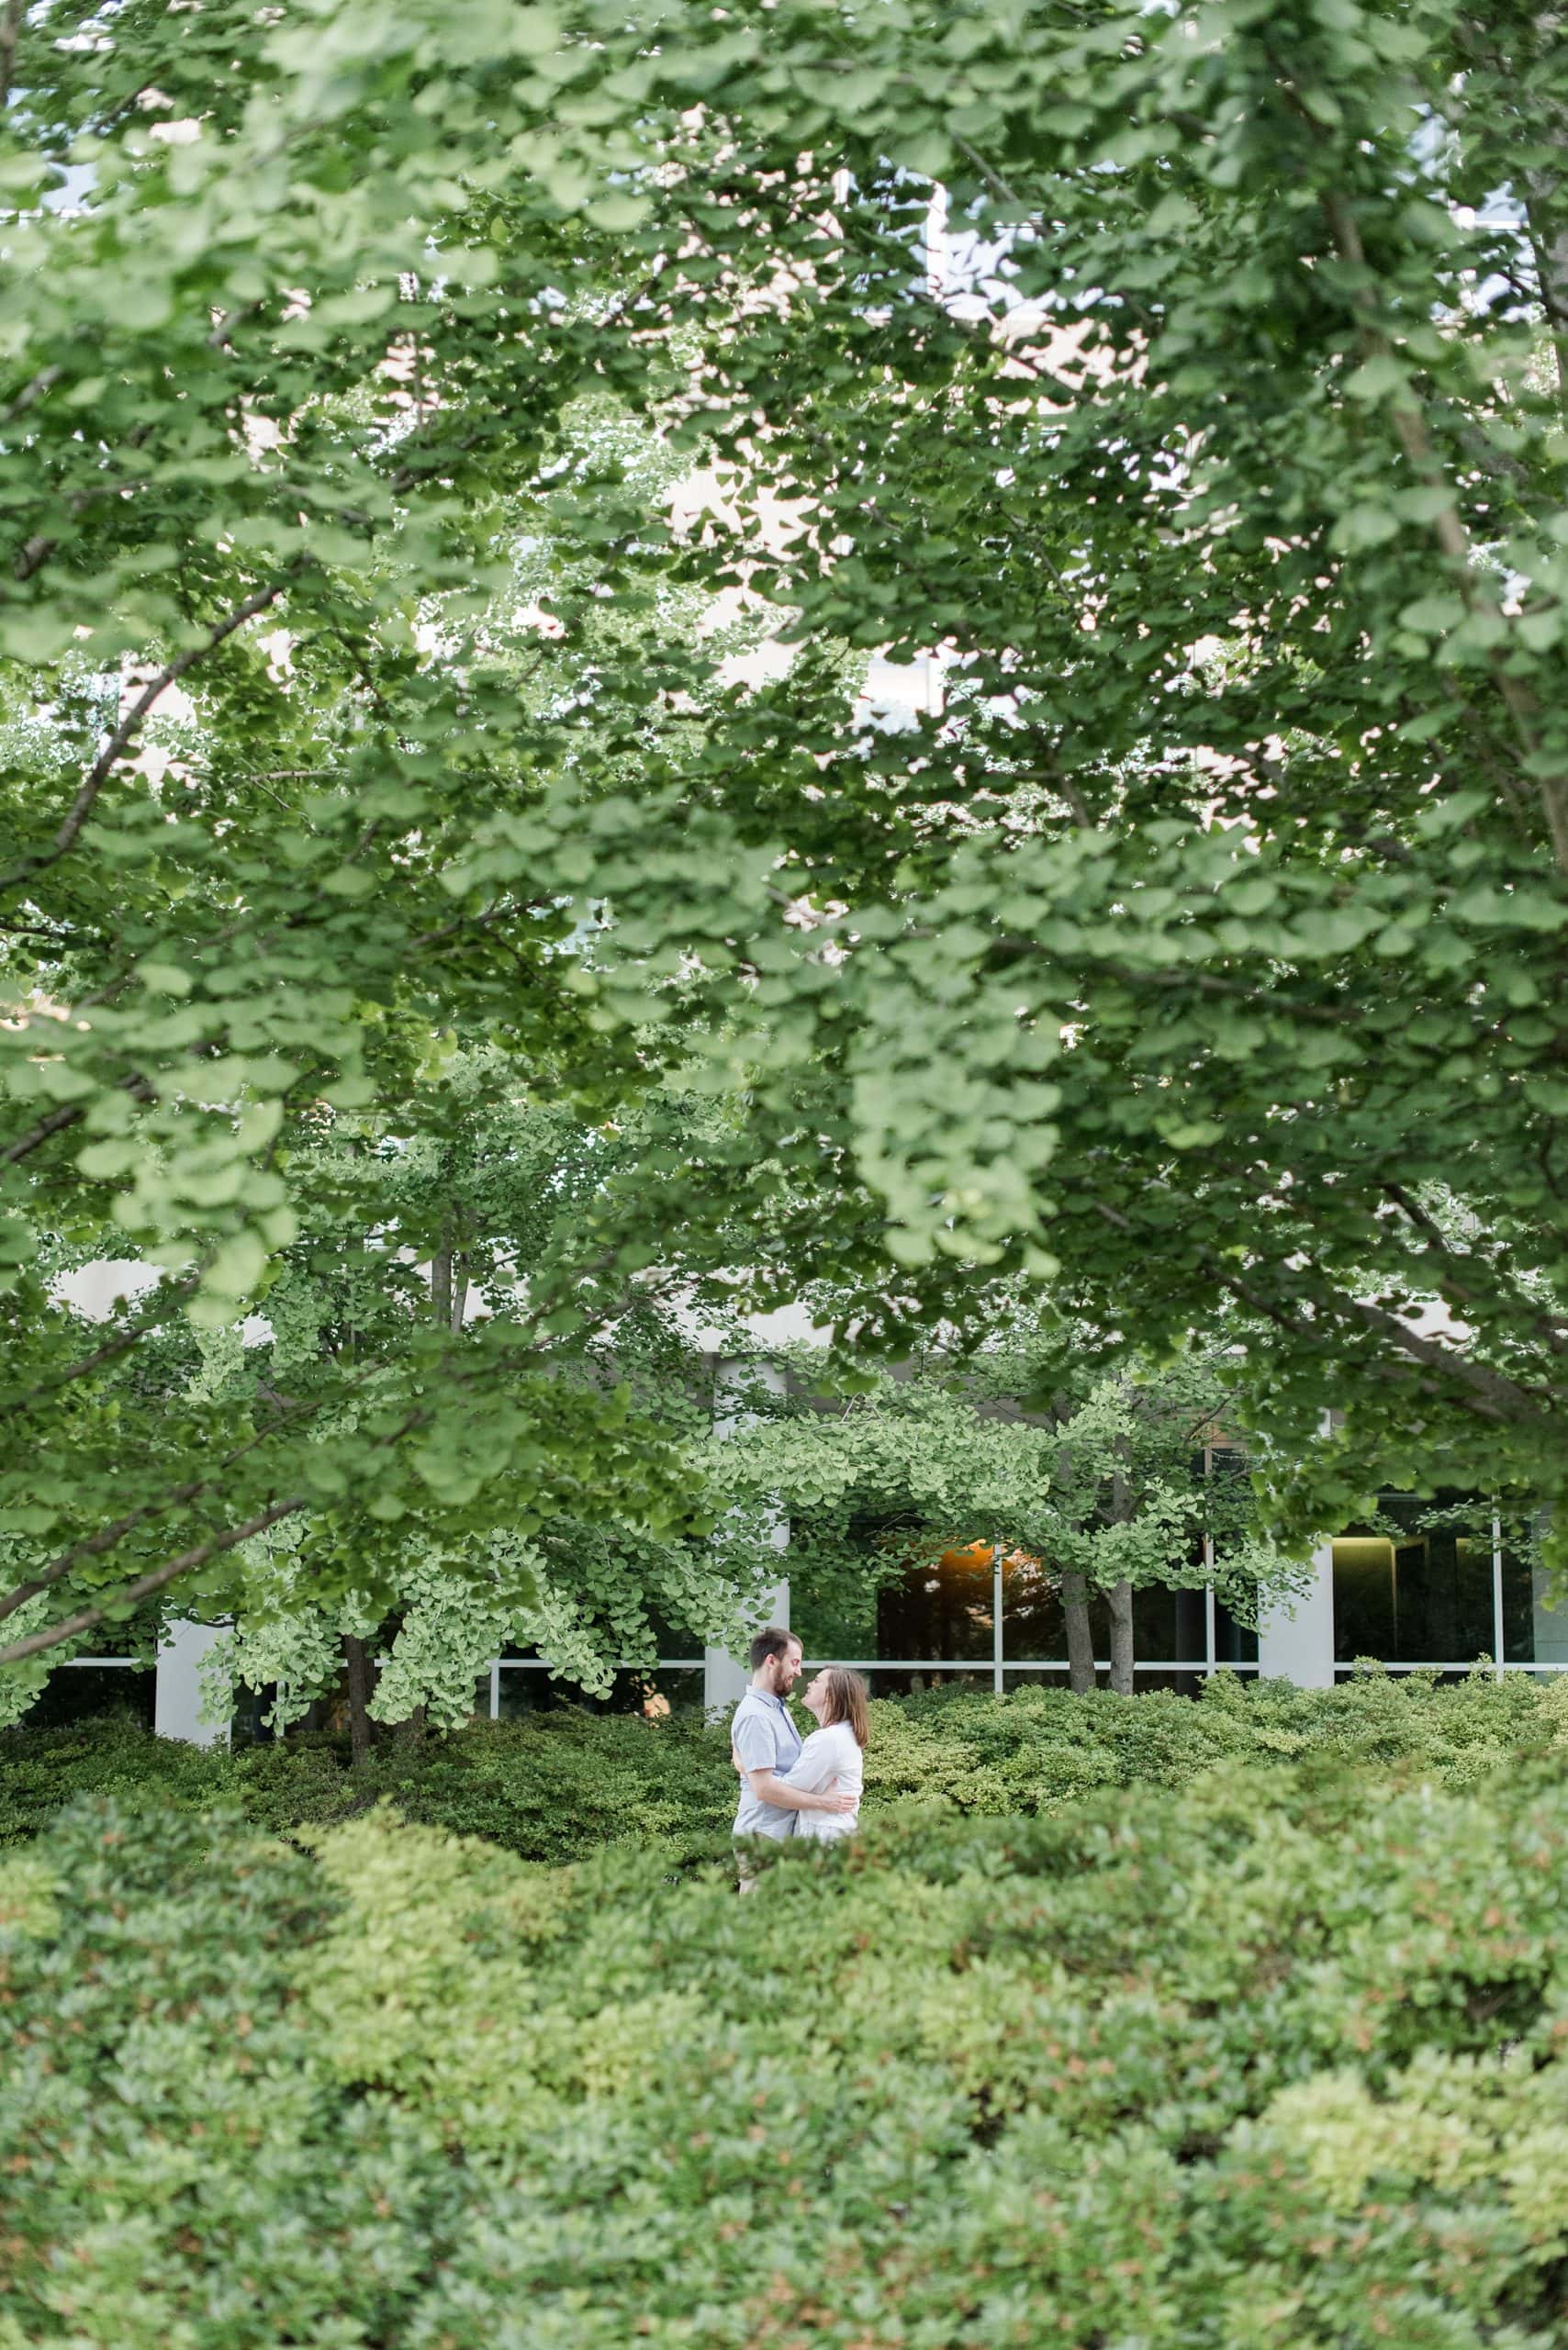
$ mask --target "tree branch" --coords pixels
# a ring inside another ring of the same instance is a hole
[[[1477,1406],[1485,1416],[1502,1421],[1547,1423],[1552,1416],[1547,1407],[1518,1382],[1459,1353],[1440,1342],[1420,1336],[1385,1308],[1342,1294],[1337,1302],[1421,1363],[1470,1388],[1477,1400]]]
[[[125,1588],[110,1595],[104,1603],[0,1648],[0,1666],[19,1662],[54,1647],[103,1622],[111,1610],[140,1602],[189,1571],[230,1550],[283,1519],[310,1507],[310,1496],[295,1496],[274,1505],[241,1526],[191,1547]]]
[[[128,1352],[148,1330],[157,1327],[161,1317],[149,1316],[84,1357],[55,1379],[33,1386],[5,1410],[28,1407],[36,1400],[90,1374],[93,1371]],[[168,1289],[160,1286],[158,1295],[172,1304],[196,1291],[201,1277],[199,1271]]]
[[[0,1649],[0,1667],[42,1651],[104,1620],[111,1609],[130,1606],[282,1518],[318,1505],[311,1496],[302,1496],[279,1504],[236,1529],[191,1547],[130,1584],[109,1593],[100,1605]],[[210,1473],[200,1484],[174,1490],[71,1548],[27,1588],[7,1595],[9,1604],[0,1606],[0,1618],[56,1581],[82,1558],[105,1552],[138,1523],[208,1488],[213,1481]],[[422,1404],[408,1411],[398,1426],[374,1441],[375,1453],[395,1449],[431,1417],[431,1406]],[[498,1352],[487,1361],[456,1376],[459,1385],[488,1381],[506,1372],[514,1364],[511,1356]],[[259,1432],[221,1464],[225,1468],[276,1434],[281,1422]],[[333,1398],[320,1397],[295,1407],[286,1416],[295,1419],[313,1414]],[[533,1327],[549,1307],[548,1298],[540,1299],[521,1326]],[[375,1376],[376,1366],[371,1365],[347,1384],[351,1391]],[[614,1256],[609,1248],[585,1270],[585,1276]]]
[[[28,858],[0,879],[0,893],[32,879],[63,857],[73,845],[105,782],[125,752],[145,717],[165,690],[250,620],[270,607],[284,591],[287,581],[280,579],[255,592],[217,623],[200,643],[177,656],[146,687],[121,721],[87,775],[50,849]]]
[[[1424,1366],[1472,1390],[1477,1411],[1497,1422],[1544,1425],[1553,1419],[1548,1404],[1517,1382],[1438,1341],[1422,1337],[1389,1311],[1334,1287],[1327,1303],[1335,1310],[1359,1319]],[[1323,1350],[1326,1333],[1260,1293],[1209,1248],[1198,1248],[1193,1256],[1237,1301],[1282,1330],[1296,1343]],[[1137,1231],[1132,1220],[1100,1200],[1090,1203],[1103,1218],[1130,1237]]]
[[[955,134],[953,142],[975,167],[992,194],[1010,206],[1019,206],[1023,201],[1007,183],[967,140]]]
[[[28,381],[4,413],[3,422],[8,425],[48,392],[62,375],[63,368],[57,363],[41,370]]]
[[[1481,595],[1473,548],[1445,470],[1433,444],[1422,408],[1407,390],[1391,407],[1395,433],[1414,473],[1428,486],[1448,493],[1431,525],[1440,550],[1453,568],[1462,598],[1471,610],[1484,603],[1495,611],[1496,601]],[[1377,304],[1358,224],[1348,199],[1338,190],[1326,190],[1319,198],[1338,257],[1363,278],[1350,295],[1351,306],[1362,316],[1362,342],[1370,353],[1397,357],[1392,340],[1376,322]],[[1492,676],[1527,753],[1538,748],[1535,722],[1540,707],[1530,690],[1508,671],[1506,654],[1499,645],[1487,655]],[[1568,773],[1539,778],[1540,800],[1556,863],[1568,875]]]
[[[55,1134],[79,1122],[84,1113],[82,1104],[62,1106],[40,1121],[0,1157],[0,1163],[12,1164],[29,1155]]]
[[[1453,1248],[1435,1220],[1395,1181],[1383,1180],[1381,1188],[1427,1241],[1428,1250],[1442,1259],[1445,1268],[1450,1268],[1441,1277],[1456,1299],[1466,1302],[1479,1294],[1475,1282],[1464,1279],[1462,1269],[1468,1266],[1488,1273],[1508,1299],[1545,1337],[1553,1352],[1568,1351],[1568,1321],[1540,1306],[1518,1288],[1518,1275],[1478,1251],[1461,1252]]]
[[[0,19],[0,108],[7,106],[13,84],[16,53],[25,10],[25,0],[6,0],[4,15]]]
[[[93,1536],[78,1541],[61,1553],[36,1576],[20,1583],[0,1597],[0,1621],[16,1612],[31,1599],[58,1583],[77,1564],[113,1548],[125,1535],[148,1519],[199,1497],[207,1489],[208,1480],[191,1482],[130,1511]]]
[[[54,1135],[79,1122],[84,1113],[84,1103],[62,1106],[44,1118],[0,1156],[0,1165],[17,1164]],[[153,1087],[139,1072],[118,1081],[116,1091],[128,1091],[134,1098],[146,1102],[155,1098]]]
[[[207,1473],[132,1509],[95,1534],[70,1545],[34,1577],[0,1596],[0,1621],[41,1592],[51,1587],[81,1562],[112,1550],[129,1533],[150,1519],[193,1502],[211,1490],[217,1478],[275,1436],[290,1423],[317,1413],[326,1398],[308,1403],[284,1401],[276,1419],[231,1450]]]

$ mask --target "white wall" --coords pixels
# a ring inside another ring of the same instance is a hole
[[[1260,1676],[1283,1677],[1305,1688],[1334,1686],[1334,1639],[1332,1545],[1325,1542],[1313,1555],[1314,1582],[1310,1590],[1293,1604],[1267,1608],[1260,1616],[1259,1662]]]
[[[706,1709],[727,1708],[738,1701],[749,1681],[749,1660],[709,1645],[704,1651],[704,1706]],[[717,1434],[727,1434],[748,1416],[742,1411],[726,1416],[722,1410],[724,1394],[749,1381],[759,1379],[774,1393],[784,1392],[784,1372],[774,1365],[749,1360],[741,1362],[721,1361],[715,1372],[716,1399],[721,1408],[714,1424]],[[790,1591],[788,1578],[781,1578],[764,1606],[754,1628],[770,1624],[789,1628]],[[788,1550],[790,1532],[788,1519],[781,1515],[774,1522],[770,1537],[774,1549],[781,1553]]]
[[[203,1746],[230,1742],[229,1719],[212,1724],[202,1715],[198,1667],[219,1634],[217,1628],[182,1620],[168,1627],[158,1651],[155,1694],[154,1729],[158,1736],[182,1740]]]

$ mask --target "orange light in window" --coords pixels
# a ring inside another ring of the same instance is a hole
[[[995,1544],[986,1540],[976,1540],[965,1546],[945,1550],[936,1561],[940,1572],[954,1574],[970,1573],[991,1569],[994,1561]],[[1002,1561],[1004,1568],[1021,1566],[1040,1567],[1043,1562],[1036,1557],[1019,1549],[1004,1550]]]

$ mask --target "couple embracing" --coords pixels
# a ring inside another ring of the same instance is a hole
[[[786,1630],[771,1627],[758,1633],[750,1647],[751,1684],[732,1718],[733,1758],[742,1782],[734,1833],[737,1838],[763,1835],[780,1840],[796,1833],[828,1841],[853,1834],[857,1828],[868,1729],[867,1685],[857,1673],[834,1665],[815,1673],[801,1699],[820,1726],[801,1742],[785,1702],[802,1667],[801,1640]],[[744,1852],[738,1861],[741,1893],[754,1891],[758,1878]]]

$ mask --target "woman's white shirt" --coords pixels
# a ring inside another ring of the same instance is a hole
[[[835,1841],[857,1831],[864,1775],[864,1755],[848,1723],[842,1721],[812,1732],[805,1740],[800,1755],[787,1775],[789,1785],[819,1793],[834,1787],[837,1793],[852,1793],[857,1798],[855,1810],[842,1813],[803,1811],[797,1815],[795,1833],[820,1841]]]

